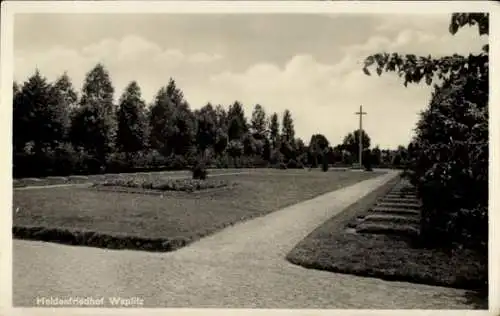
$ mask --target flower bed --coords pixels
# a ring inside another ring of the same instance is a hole
[[[134,188],[139,188],[151,190],[166,191],[176,191],[191,192],[209,189],[214,189],[228,187],[229,183],[223,180],[208,180],[186,179],[158,180],[139,179],[136,178],[132,179],[112,179],[96,184],[96,186],[106,186]]]

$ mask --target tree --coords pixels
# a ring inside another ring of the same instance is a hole
[[[162,87],[158,92],[152,105],[150,111],[149,119],[150,131],[149,138],[150,146],[160,152],[165,156],[169,156],[172,152],[172,148],[168,145],[168,138],[171,137],[174,132],[174,128],[172,123],[172,119],[174,110],[174,105],[169,96],[166,87]]]
[[[382,161],[381,156],[381,151],[378,145],[376,147],[372,149],[371,154],[373,159],[372,163],[376,166],[380,165]]]
[[[272,146],[273,149],[277,149],[279,146],[280,139],[279,128],[278,114],[277,113],[273,113],[270,118],[268,125],[269,125],[269,129],[270,139]]]
[[[344,148],[350,153],[352,157],[358,161],[359,161],[359,140],[360,130],[358,129],[351,133],[350,133],[344,138],[343,143]],[[371,144],[371,140],[368,134],[363,130],[362,133],[362,141],[363,149],[367,149],[369,148]]]
[[[152,147],[160,151],[163,155],[167,157],[171,155],[187,155],[193,148],[195,133],[195,120],[194,115],[191,111],[189,105],[183,98],[183,94],[177,86],[174,80],[170,79],[169,84],[159,90],[151,109],[150,126],[150,142]]]
[[[227,115],[228,125],[228,134],[229,140],[242,140],[244,134],[248,132],[248,128],[244,112],[243,107],[241,103],[236,100],[229,108]]]
[[[252,113],[251,124],[251,131],[254,138],[254,139],[259,140],[263,140],[266,136],[266,114],[264,109],[261,105],[257,104],[257,106],[256,104]]]
[[[315,134],[311,136],[311,137],[308,148],[309,150],[309,163],[313,168],[317,167],[319,158],[321,157],[324,151],[328,148],[329,144],[329,142],[325,136],[321,134]]]
[[[179,106],[175,108],[174,113],[173,121],[175,130],[173,135],[171,135],[170,143],[173,145],[174,154],[179,155],[185,156],[191,153],[195,148],[194,144],[195,140],[196,128],[196,124],[194,115],[190,108],[189,104],[184,100]]]
[[[247,133],[243,136],[242,141],[243,146],[244,150],[243,151],[244,155],[249,156],[253,155],[253,154],[257,153],[257,146],[256,141],[250,133]]]
[[[291,113],[288,109],[284,111],[282,122],[281,144],[280,149],[286,160],[295,159],[295,134],[293,121]]]
[[[53,86],[52,92],[57,101],[57,105],[61,111],[64,127],[65,133],[65,137],[69,135],[71,124],[71,117],[78,105],[78,95],[74,88],[70,78],[65,71],[56,81]]]
[[[14,81],[13,86],[13,137],[13,152],[18,153],[24,151],[25,141],[26,137],[20,137],[19,132],[20,132],[19,128],[19,124],[23,124],[19,117],[21,114],[19,111],[19,106],[22,106],[21,102],[21,92],[20,94],[22,88],[18,85],[18,83]]]
[[[228,154],[233,158],[233,162],[236,167],[237,165],[237,158],[241,157],[243,155],[244,149],[242,142],[238,140],[233,140],[229,142],[227,148]]]
[[[19,150],[23,150],[28,143],[32,144],[33,152],[37,155],[43,155],[46,150],[53,148],[63,141],[65,134],[65,121],[66,115],[58,103],[59,100],[53,95],[53,88],[48,82],[46,78],[42,76],[37,69],[34,74],[26,81],[20,91],[17,92],[14,97],[13,118],[13,134],[15,147]]]
[[[205,159],[206,150],[209,148],[213,148],[216,142],[217,132],[217,115],[215,110],[209,102],[208,104],[195,113],[197,121],[196,143],[199,151]]]
[[[305,144],[301,138],[297,138],[295,141],[295,145],[297,162],[299,162],[303,164],[306,164],[307,158],[307,152]]]
[[[140,88],[136,81],[132,81],[126,88],[120,99],[117,117],[118,122],[117,139],[117,148],[124,152],[128,155],[142,150],[145,148],[146,138],[146,120],[145,103],[142,98]]]
[[[284,115],[283,113],[282,130],[282,139],[286,142],[290,144],[294,143],[295,135],[294,125],[291,113],[289,110],[285,110]]]
[[[74,142],[76,146],[81,146],[94,157],[101,167],[105,165],[106,155],[113,151],[116,132],[116,110],[113,101],[114,88],[113,88],[109,74],[102,64],[98,64],[89,72],[88,72],[84,81],[80,102],[80,106],[76,112],[72,121],[71,138]]]
[[[482,250],[487,258],[488,214],[488,109],[489,83],[489,47],[485,44],[481,53],[465,56],[455,55],[438,58],[427,56],[418,57],[412,54],[403,55],[396,53],[380,53],[366,57],[364,69],[365,74],[370,75],[369,67],[376,64],[376,72],[380,75],[384,72],[395,72],[404,79],[405,87],[409,83],[418,83],[425,79],[425,84],[430,85],[437,79],[429,108],[422,113],[416,129],[417,134],[413,142],[409,169],[412,182],[416,185],[423,202],[422,237],[430,243],[434,241],[447,241],[449,246],[456,241],[463,245],[472,244]],[[449,27],[450,34],[454,34],[465,25],[478,26],[479,35],[489,35],[489,15],[485,13],[453,13]]]

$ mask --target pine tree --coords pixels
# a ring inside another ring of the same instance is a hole
[[[270,139],[272,146],[273,150],[279,148],[279,139],[280,141],[279,126],[278,115],[277,113],[273,113],[270,118],[269,123],[269,129]]]
[[[266,114],[264,109],[261,105],[257,104],[257,106],[256,104],[252,113],[251,124],[251,130],[253,137],[257,140],[263,140],[266,136]]]
[[[282,122],[282,139],[289,144],[293,144],[295,137],[295,133],[293,119],[290,111],[288,109],[284,111]]]
[[[72,115],[77,108],[78,104],[78,95],[74,88],[70,78],[65,71],[56,81],[53,86],[53,93],[56,99],[60,110],[63,115],[65,134],[66,137],[68,137],[70,132],[71,124],[71,119]]]
[[[151,111],[150,124],[150,140],[152,147],[160,151],[164,156],[177,155],[185,156],[193,150],[194,141],[196,130],[195,120],[194,115],[191,111],[189,105],[183,98],[183,93],[176,85],[175,80],[171,79],[166,87],[161,88],[157,95]]]
[[[145,148],[146,138],[146,116],[145,103],[142,98],[140,88],[136,81],[132,81],[125,89],[120,100],[117,116],[118,123],[117,138],[117,148],[128,155],[142,150]]]
[[[52,87],[37,69],[34,75],[29,78],[24,84],[21,90],[17,92],[14,99],[13,124],[14,143],[16,148],[21,149],[28,143],[32,144],[34,153],[41,156],[47,150],[52,149],[63,140],[65,132],[64,127],[64,121],[65,115],[61,110],[57,103],[58,100],[54,97]]]
[[[113,101],[114,88],[113,88],[109,74],[102,64],[98,64],[89,72],[88,72],[84,81],[80,106],[73,117],[72,124],[71,137],[77,147],[79,146],[92,155],[102,168],[106,164],[106,156],[113,151],[116,132],[116,110]]]
[[[199,151],[205,159],[206,149],[213,147],[216,141],[217,131],[217,116],[215,111],[212,105],[209,102],[208,104],[195,113],[197,121],[196,143]]]
[[[227,116],[228,124],[228,134],[229,140],[242,140],[244,135],[248,132],[248,128],[243,107],[240,102],[236,101],[233,105],[230,106]]]

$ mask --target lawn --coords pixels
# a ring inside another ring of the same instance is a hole
[[[355,275],[381,278],[386,280],[401,281],[462,288],[472,290],[484,289],[483,271],[487,267],[474,251],[466,249],[462,250],[448,251],[436,249],[426,249],[417,247],[410,237],[399,234],[375,234],[355,233],[349,228],[358,215],[362,217],[368,215],[368,209],[373,206],[377,199],[389,191],[397,183],[391,182],[385,186],[381,187],[349,207],[346,211],[324,223],[298,244],[287,256],[287,260],[295,264],[308,268]],[[484,296],[477,296],[474,303],[477,308],[487,308],[487,302]],[[381,214],[370,220],[370,225],[377,226],[379,220],[383,220]],[[391,225],[397,226],[402,224],[395,215]]]
[[[229,189],[194,193],[176,192],[166,192],[163,196],[133,193],[105,192],[90,188],[62,187],[32,190],[15,190],[13,195],[13,231],[16,238],[34,239],[72,244],[120,249],[125,248],[158,251],[174,250],[222,228],[240,221],[263,215],[301,201],[374,177],[377,173],[341,171],[331,171],[327,172],[300,170],[264,170],[248,171],[238,175],[213,176],[212,179],[223,179],[235,185]],[[169,177],[168,173],[156,173],[147,175],[149,177]],[[133,175],[120,175],[124,177],[133,177]]]

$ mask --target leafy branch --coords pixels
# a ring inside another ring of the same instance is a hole
[[[376,73],[380,76],[384,72],[396,72],[400,78],[404,78],[404,83],[405,87],[410,83],[420,83],[424,78],[426,85],[431,85],[436,78],[440,80],[447,79],[454,77],[471,76],[477,76],[479,80],[488,76],[489,56],[489,48],[486,44],[480,54],[469,54],[469,56],[461,56],[456,54],[440,58],[434,58],[431,56],[417,56],[413,54],[408,54],[404,55],[396,53],[378,53],[367,57],[364,62],[363,72],[367,75],[371,75],[368,68],[375,64]],[[455,34],[458,30],[466,25],[472,26],[477,25],[479,30],[480,35],[489,34],[489,14],[473,13],[469,14],[455,13],[452,17],[449,28],[450,34]]]

